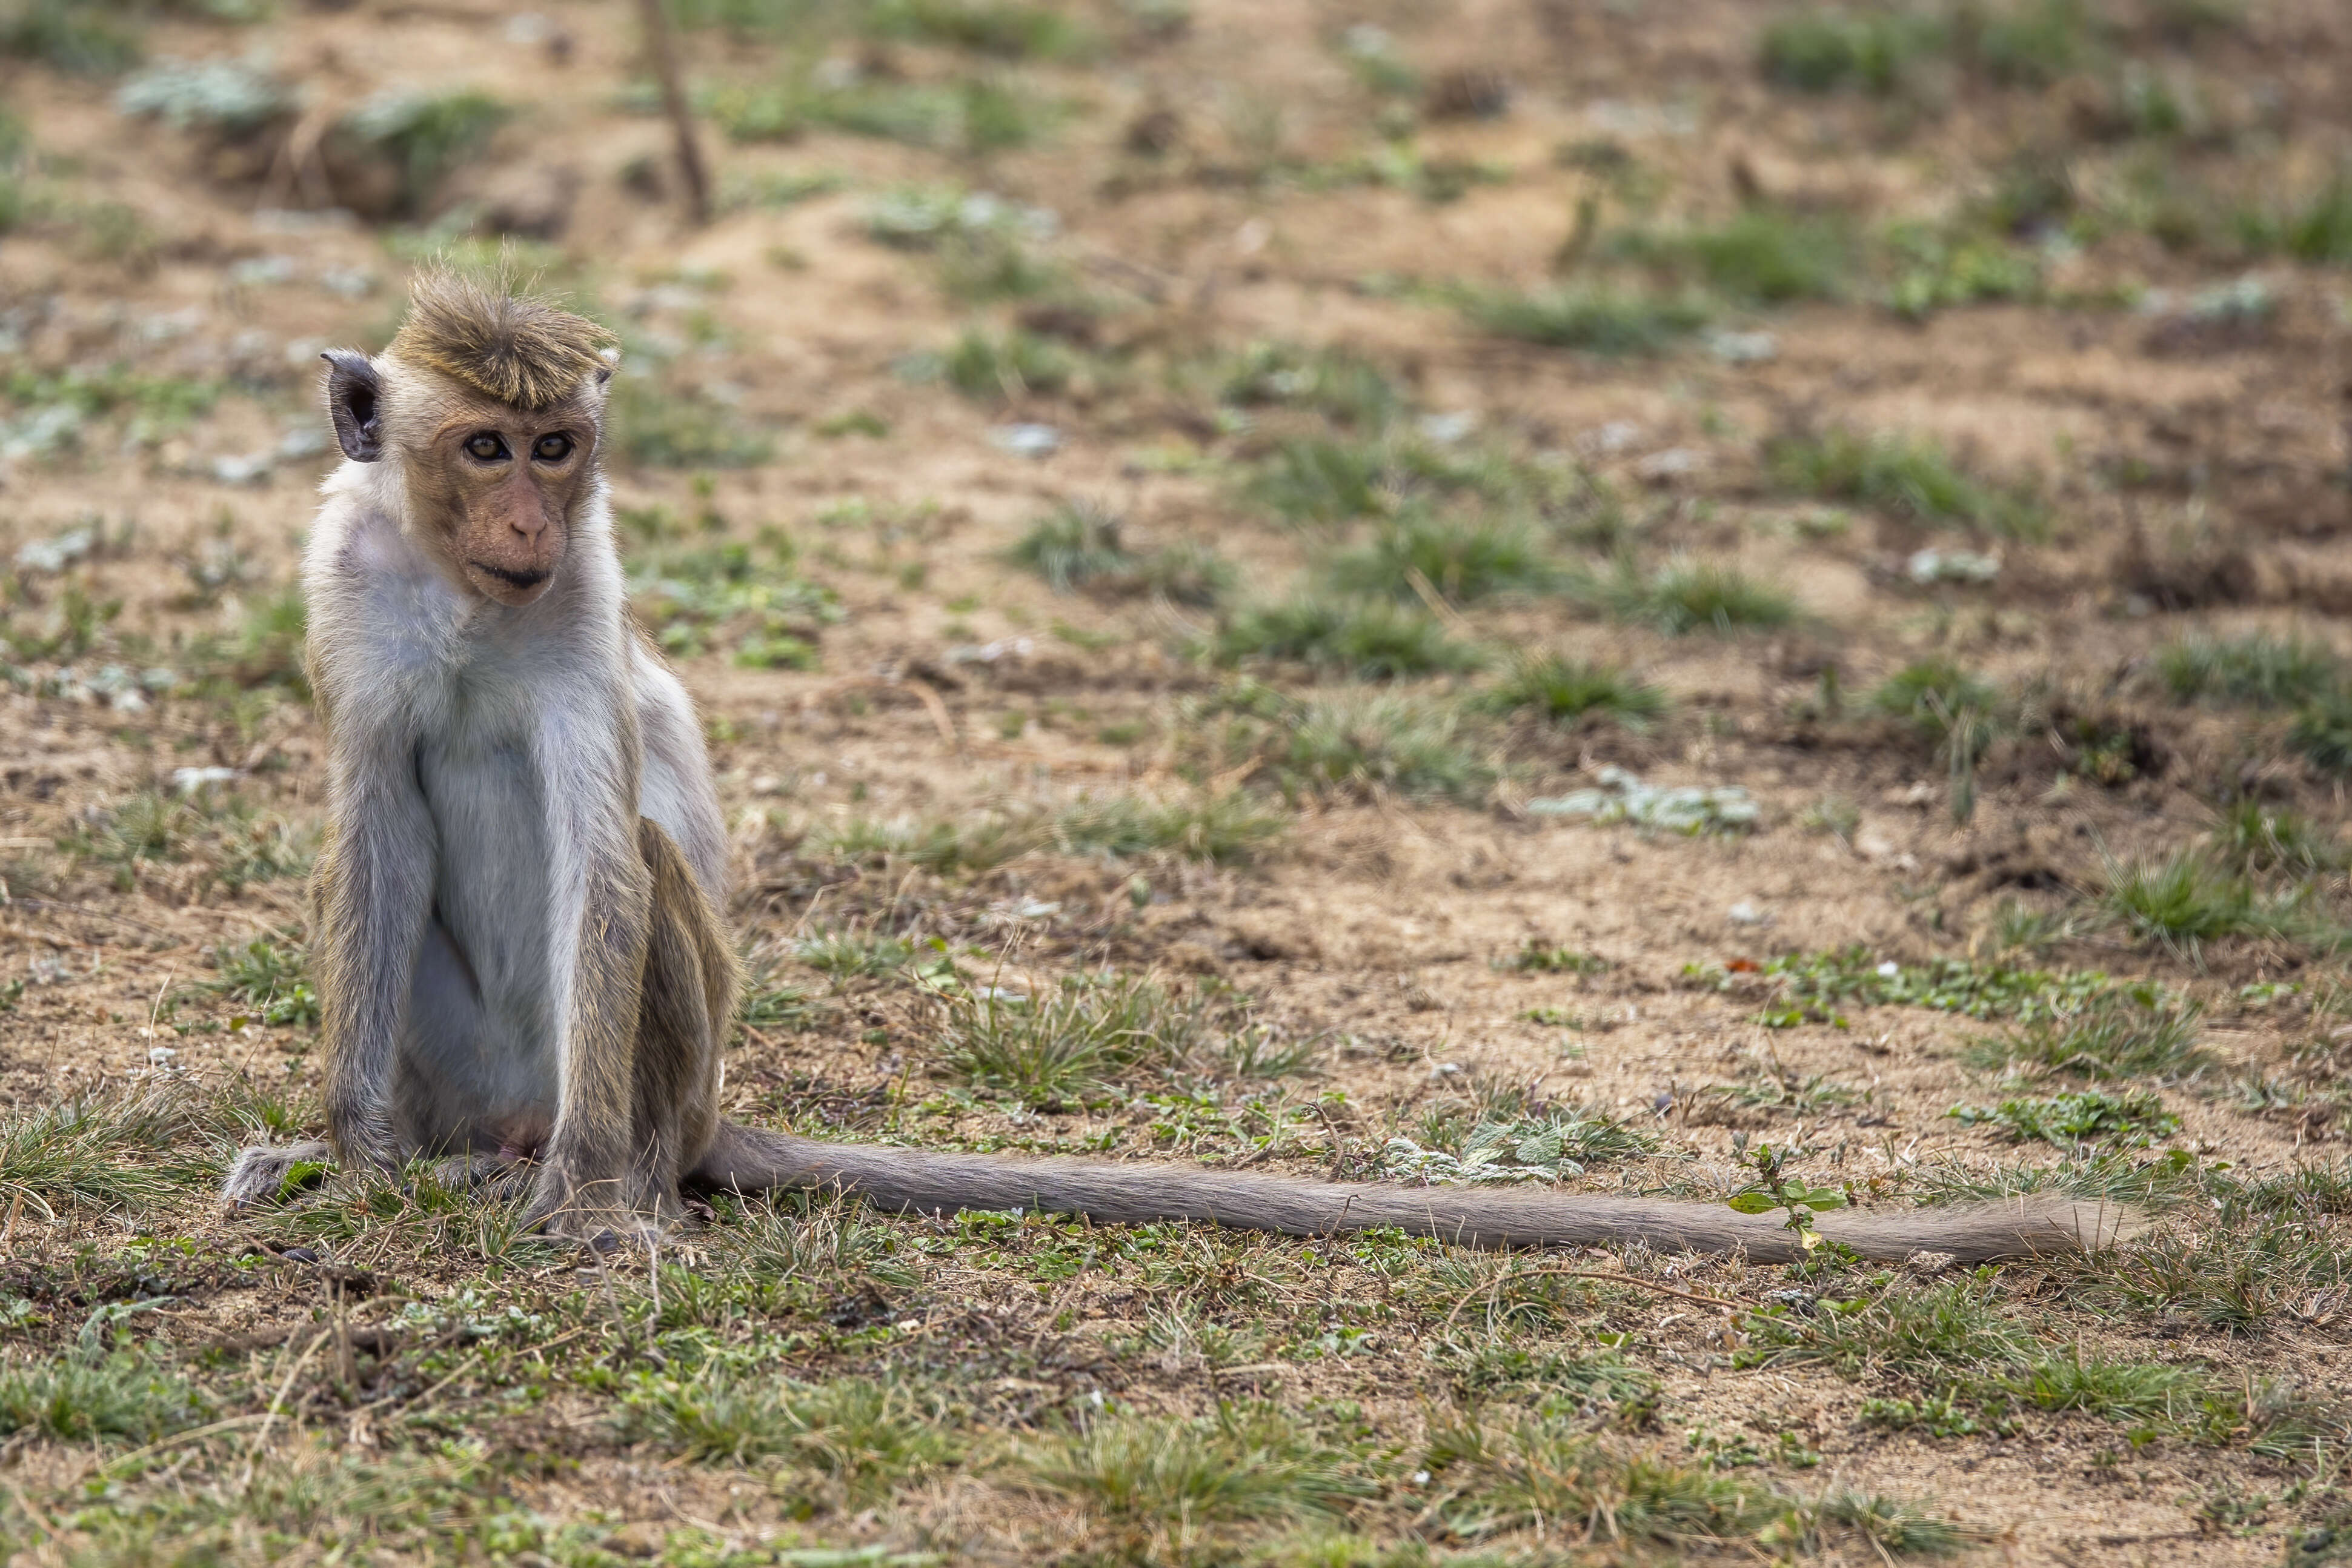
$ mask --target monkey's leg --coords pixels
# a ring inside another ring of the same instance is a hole
[[[334,1153],[325,1142],[307,1141],[287,1145],[248,1147],[239,1152],[225,1180],[221,1195],[231,1211],[239,1211],[267,1203],[275,1203],[287,1195],[288,1178],[304,1165],[331,1166]]]
[[[677,846],[657,824],[640,819],[638,845],[652,882],[652,908],[634,1063],[634,1137],[638,1164],[658,1188],[655,1197],[664,1220],[677,1216],[678,1181],[708,1147],[715,1128],[720,1052],[740,985],[731,945]]]

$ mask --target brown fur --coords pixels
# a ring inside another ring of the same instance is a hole
[[[452,379],[499,404],[527,413],[543,411],[574,395],[590,377],[609,367],[601,352],[618,342],[608,329],[548,301],[506,289],[484,288],[448,269],[426,272],[413,284],[409,313],[387,350],[389,356]]]

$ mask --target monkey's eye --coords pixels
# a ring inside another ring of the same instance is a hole
[[[572,452],[574,444],[572,437],[565,434],[556,433],[541,437],[534,446],[533,455],[536,459],[551,463],[560,461]]]
[[[506,458],[509,454],[504,440],[494,432],[478,432],[465,442],[465,450],[477,460],[489,462]]]

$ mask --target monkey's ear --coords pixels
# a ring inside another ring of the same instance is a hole
[[[599,356],[604,363],[603,368],[594,373],[595,383],[601,389],[609,383],[619,363],[621,351],[616,347],[606,347],[599,352]]]
[[[326,391],[329,410],[341,447],[348,458],[362,463],[378,461],[383,455],[381,422],[381,383],[377,372],[366,355],[351,351],[336,350],[323,353],[320,357],[330,364]]]

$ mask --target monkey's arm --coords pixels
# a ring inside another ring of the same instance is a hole
[[[421,942],[430,914],[436,846],[435,829],[416,776],[413,737],[389,721],[361,730],[347,713],[341,733],[333,735],[330,817],[313,874],[312,969],[320,998],[326,1054],[324,1090],[330,1137],[345,1163],[395,1167],[407,1156],[391,1115],[394,1067]]]
[[[609,692],[551,691],[535,743],[549,827],[551,1017],[558,1033],[559,1102],[532,1204],[534,1217],[562,1232],[589,1237],[658,1216],[676,1202],[650,1175],[636,1140],[634,1113],[635,1050],[650,927],[652,879],[636,845],[638,758],[626,709]]]

